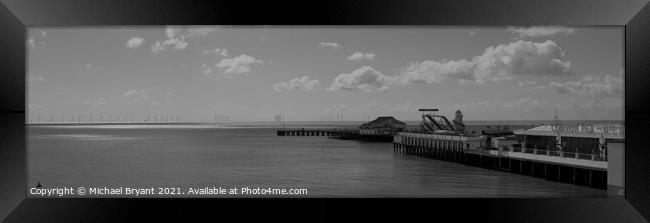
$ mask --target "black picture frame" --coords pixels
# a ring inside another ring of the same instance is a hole
[[[0,116],[0,217],[8,222],[37,221],[75,222],[120,221],[135,218],[170,220],[171,216],[184,220],[200,216],[217,219],[230,215],[265,218],[270,216],[284,218],[301,212],[326,217],[341,214],[361,214],[368,217],[396,216],[403,220],[412,217],[420,217],[458,221],[473,219],[503,222],[646,222],[650,217],[650,145],[646,128],[650,126],[650,103],[645,103],[650,96],[650,7],[645,0],[609,1],[605,0],[573,1],[559,0],[537,1],[533,0],[453,1],[374,1],[370,0],[301,2],[283,1],[206,1],[116,0],[110,1],[88,0],[2,0],[0,7]],[[625,26],[625,120],[626,124],[625,183],[625,199],[611,198],[594,199],[572,198],[542,199],[409,199],[386,200],[366,199],[282,199],[49,199],[26,199],[25,107],[26,27],[49,26],[144,25],[178,25],[182,24],[203,25],[218,24],[241,25],[271,24],[276,25],[462,25],[470,26],[481,25],[494,26],[517,25],[570,25]],[[370,212],[359,211],[360,206],[370,208]]]

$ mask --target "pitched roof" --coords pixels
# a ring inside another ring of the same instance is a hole
[[[406,124],[407,123],[398,120],[391,116],[381,116],[372,121],[365,123],[360,126],[363,128],[383,127],[384,127],[388,125],[393,126],[405,126]]]

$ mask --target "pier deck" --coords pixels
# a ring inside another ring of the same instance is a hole
[[[411,133],[398,133],[394,138],[393,147],[395,153],[411,155],[460,163],[473,166],[542,178],[549,180],[603,189],[607,189],[607,157],[588,154],[566,153],[553,153],[545,151],[530,149],[520,150],[489,150],[475,147],[470,137]]]
[[[324,129],[314,128],[294,128],[290,129],[280,129],[276,132],[278,136],[326,136],[334,138],[343,139],[355,139],[360,138],[360,134],[359,130],[351,129],[330,129],[322,128]]]
[[[332,138],[346,140],[352,140],[356,139],[366,141],[372,141],[393,142],[393,135],[389,134],[364,134],[358,129],[334,129],[336,128],[328,129],[294,128],[292,129],[281,129],[277,130],[277,136],[326,136]]]

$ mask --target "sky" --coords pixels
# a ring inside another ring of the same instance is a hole
[[[465,120],[552,120],[556,109],[561,120],[624,120],[623,27],[507,26],[312,26],[141,26],[111,27],[30,27],[27,36],[27,107],[29,120],[69,119],[80,115],[133,117],[138,122],[150,115],[182,116],[184,121],[211,121],[215,113],[229,117],[233,121],[273,121],[275,116],[282,113],[287,121],[315,121],[337,119],[356,121],[383,116],[394,116],[401,120],[419,120],[418,108],[438,108],[442,114],[452,118],[455,110],[462,110]]]

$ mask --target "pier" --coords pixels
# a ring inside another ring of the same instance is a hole
[[[590,124],[560,125],[557,119],[553,125],[542,125],[531,128],[512,131],[508,129],[482,130],[480,135],[469,134],[463,122],[463,115],[461,111],[456,111],[455,118],[451,121],[444,116],[436,113],[439,109],[419,109],[422,114],[422,122],[419,129],[406,129],[406,124],[389,116],[383,116],[362,125],[357,129],[312,129],[298,128],[277,130],[277,136],[326,136],[337,139],[356,139],[360,140],[392,142],[394,153],[447,161],[494,170],[541,178],[547,180],[609,190],[618,195],[624,188],[622,175],[624,164],[624,125],[608,124]]]
[[[548,180],[585,186],[602,189],[607,189],[607,157],[603,155],[552,152],[545,150],[513,148],[509,149],[484,149],[475,145],[481,140],[475,137],[413,133],[401,133],[395,135],[393,143],[394,153],[403,154],[460,163],[467,165],[541,178]]]
[[[297,128],[292,129],[283,129],[277,130],[277,136],[327,136],[332,138],[341,139],[360,139],[360,134],[359,130],[351,129],[315,129]]]

